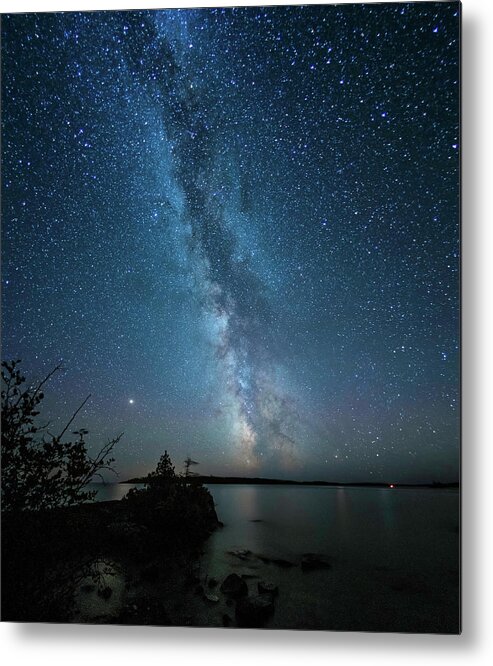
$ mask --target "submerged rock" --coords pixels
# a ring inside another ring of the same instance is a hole
[[[273,596],[271,597],[277,596],[278,592],[278,586],[271,582],[259,581],[257,586],[260,594],[267,594]]]
[[[225,595],[230,597],[237,598],[246,595],[248,592],[248,588],[246,582],[239,576],[235,573],[231,573],[233,574],[228,575],[221,585],[220,589]]]
[[[292,562],[288,561],[281,558],[272,558],[258,554],[258,558],[265,564],[273,564],[282,568],[290,568],[296,565]]]
[[[272,594],[259,594],[259,595],[244,597],[238,600],[236,607],[236,620],[239,627],[247,627],[252,628],[257,627],[262,627],[267,621],[274,611],[274,604]]]
[[[233,556],[244,561],[249,559],[252,555],[251,551],[247,549],[238,549],[234,550],[228,551],[228,554]]]
[[[302,556],[301,563],[301,569],[304,571],[309,571],[325,569],[331,569],[332,567],[331,563],[323,557],[312,553],[307,553]]]

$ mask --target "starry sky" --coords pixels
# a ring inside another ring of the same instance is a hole
[[[459,3],[407,3],[229,8],[119,12],[11,14],[2,16],[2,358],[22,358],[25,374],[37,379],[63,359],[63,369],[48,386],[43,415],[61,426],[90,392],[91,396],[74,425],[87,428],[90,450],[122,431],[115,458],[121,478],[150,471],[166,448],[179,469],[187,454],[200,463],[197,472],[343,481],[453,481],[459,474]]]

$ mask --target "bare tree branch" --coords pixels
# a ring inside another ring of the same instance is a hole
[[[63,436],[75,418],[78,413],[89,399],[92,395],[90,393],[74,413],[57,439],[60,440]]]

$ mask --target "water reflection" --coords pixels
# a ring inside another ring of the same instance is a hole
[[[398,490],[367,488],[338,488],[318,487],[217,485],[208,487],[213,494],[219,519],[225,523],[225,527],[214,534],[208,543],[209,558],[222,559],[229,550],[246,549],[269,556],[296,560],[305,552],[319,553],[363,566],[400,566],[403,561],[416,570],[424,567],[437,566],[445,558],[452,566],[456,565],[456,551],[449,545],[454,533],[446,526],[458,523],[459,496],[457,491],[411,490]],[[431,549],[434,557],[428,556]]]
[[[323,628],[365,630],[437,630],[437,626],[457,627],[459,548],[458,532],[450,526],[458,526],[459,496],[457,491],[343,487],[210,485],[218,515],[225,525],[208,539],[201,565],[203,575],[221,580],[233,572],[245,577],[251,594],[256,594],[258,580],[268,580],[280,588],[272,625],[281,628]],[[306,572],[301,565],[309,552],[332,564],[330,568]]]
[[[379,489],[378,497],[380,501],[380,508],[383,526],[388,533],[393,530],[395,526],[394,517],[395,504],[396,504],[395,500],[392,496],[392,489]]]
[[[130,489],[142,487],[145,485],[143,484],[115,483],[117,484],[109,483],[105,484],[101,483],[88,483],[88,489],[96,492],[95,501],[99,502],[104,501],[114,501],[123,499]]]

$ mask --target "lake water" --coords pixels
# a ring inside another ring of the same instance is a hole
[[[144,487],[144,484],[116,483],[109,483],[105,484],[101,483],[90,483],[87,490],[96,491],[95,501],[99,502],[104,501],[109,501],[120,500],[133,488],[139,488]]]
[[[216,485],[208,487],[215,500],[217,515],[226,527],[214,534],[211,540],[211,548],[217,553],[241,548],[295,561],[302,553],[313,552],[365,566],[404,566],[409,571],[439,572],[445,567],[457,566],[457,553],[455,548],[459,515],[459,495],[457,490],[361,488],[352,488],[240,485]]]
[[[279,601],[271,626],[282,628],[307,628],[453,632],[459,629],[459,490],[237,485],[214,485],[209,487],[215,501],[217,514],[225,527],[216,531],[207,542],[202,566],[207,575],[220,580],[233,571],[246,576],[253,592],[260,577],[279,585]],[[327,559],[333,565],[330,570],[303,572],[298,564],[305,553],[315,553]],[[266,558],[287,560],[297,566],[283,568],[266,562]],[[251,551],[251,555],[238,556],[234,551]]]
[[[230,573],[239,573],[247,582],[250,594],[256,594],[260,580],[275,583],[279,588],[274,614],[266,626],[273,628],[457,633],[459,629],[459,550],[459,527],[460,497],[457,489],[435,489],[363,488],[232,484],[210,486],[219,519],[224,523],[205,543],[200,565],[200,580],[207,589],[211,577],[220,583]],[[234,622],[234,607],[219,593],[219,601],[196,609],[202,626],[221,626],[226,615]],[[97,485],[99,501],[121,499],[133,485],[129,484]],[[299,564],[307,553],[315,554],[330,563],[331,569],[304,571]],[[282,560],[293,565],[282,567],[277,561]]]

